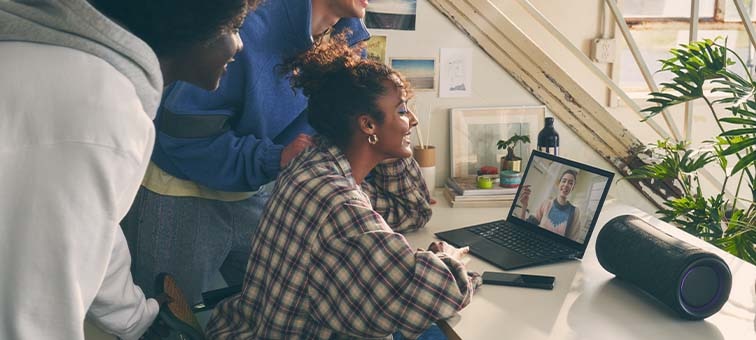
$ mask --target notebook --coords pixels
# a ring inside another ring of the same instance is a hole
[[[505,219],[443,232],[436,233],[437,237],[457,247],[469,246],[471,253],[497,266],[506,270],[572,259],[582,258],[596,223],[613,178],[613,173],[574,161],[533,150],[524,171],[521,184]]]

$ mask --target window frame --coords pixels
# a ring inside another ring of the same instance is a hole
[[[690,29],[690,17],[625,17],[625,22],[630,30],[681,29]],[[715,0],[714,12],[712,16],[699,17],[698,26],[698,30],[744,30],[742,21],[725,21],[726,7],[726,2],[731,0]],[[756,23],[756,20],[752,17],[751,23]]]

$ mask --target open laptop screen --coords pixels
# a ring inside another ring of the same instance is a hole
[[[538,226],[553,233],[566,237],[573,241],[583,245],[589,237],[598,216],[598,210],[602,206],[614,173],[533,150],[521,184],[509,213],[509,218],[519,219]]]

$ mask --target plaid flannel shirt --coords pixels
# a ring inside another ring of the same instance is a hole
[[[280,175],[253,242],[242,294],[223,301],[215,310],[208,324],[207,334],[210,339],[317,339],[358,337],[363,338],[388,338],[397,331],[409,338],[416,338],[435,320],[447,318],[468,304],[479,279],[468,275],[463,264],[451,258],[413,249],[402,235],[393,230],[410,231],[422,227],[430,218],[429,194],[416,162],[411,158],[378,165],[371,180],[358,186],[352,177],[350,165],[342,152],[322,138],[317,138],[315,147],[303,152]]]

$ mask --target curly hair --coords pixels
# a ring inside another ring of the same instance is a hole
[[[248,11],[253,9],[263,0],[106,0],[88,0],[94,7],[105,15],[123,25],[135,35],[146,42],[158,56],[169,56],[178,54],[192,46],[211,41],[219,36],[223,32],[240,27]]]
[[[407,96],[411,95],[410,84],[402,75],[384,64],[372,60],[362,59],[357,49],[348,46],[345,39],[347,31],[317,45],[312,49],[289,60],[283,67],[282,72],[290,72],[291,87],[302,88],[304,95],[308,97],[309,124],[319,133],[341,148],[349,144],[354,131],[355,118],[363,114],[367,114],[379,123],[383,122],[383,114],[377,106],[377,99],[388,91],[382,83],[387,80],[406,90]]]

